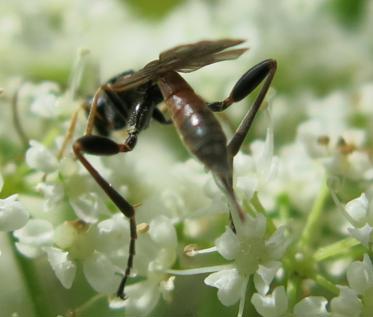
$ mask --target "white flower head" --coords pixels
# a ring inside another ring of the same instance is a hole
[[[364,225],[367,221],[368,209],[369,205],[367,197],[365,193],[362,193],[359,197],[352,200],[348,202],[345,206],[345,208],[347,212],[354,221],[357,227],[360,227]]]
[[[271,294],[267,295],[263,295],[256,293],[253,295],[251,301],[255,308],[261,316],[266,317],[284,317],[288,316],[301,317],[328,317],[329,313],[326,308],[327,302],[326,298],[315,296],[306,297],[301,300],[295,305],[294,304],[293,312],[289,314],[289,303],[287,295],[284,286],[280,286],[275,288]]]
[[[268,192],[267,186],[277,175],[279,168],[279,161],[278,157],[274,156],[273,151],[274,138],[273,135],[273,127],[271,123],[267,129],[266,137],[264,141],[254,141],[251,145],[251,155],[249,155],[239,152],[235,158],[234,163],[234,169],[237,176],[237,189],[238,193],[243,192],[247,199],[251,199],[256,191],[260,194]]]
[[[358,261],[352,262],[347,271],[347,279],[351,287],[359,293],[357,294],[362,294],[373,287],[373,268],[372,263],[368,255],[365,254],[362,262]]]
[[[43,249],[47,254],[49,262],[58,279],[65,288],[71,288],[72,284],[74,280],[77,268],[75,263],[69,258],[69,254],[60,249],[53,247],[47,247]]]
[[[370,316],[372,313],[372,307],[371,302],[373,286],[373,266],[369,257],[366,253],[362,261],[355,261],[351,263],[347,270],[347,279],[349,286],[339,286],[340,292],[339,296],[336,297],[331,300],[331,308],[332,316],[347,317]]]
[[[41,192],[44,196],[44,209],[47,213],[48,212],[55,210],[62,201],[64,197],[64,188],[62,183],[58,182],[42,182],[37,185],[37,190]]]
[[[373,241],[373,217],[371,204],[366,194],[362,193],[359,197],[353,199],[343,206],[343,205],[339,200],[334,192],[332,192],[333,198],[338,206],[341,210],[347,219],[353,227],[348,227],[348,230],[352,236],[362,243],[365,247],[369,248]]]
[[[221,303],[226,306],[230,306],[235,304],[240,299],[241,295],[241,290],[245,281],[240,275],[237,269],[233,268],[234,269],[228,269],[219,271],[211,274],[205,278],[204,283],[207,285],[218,288],[218,297]]]
[[[26,153],[26,163],[32,168],[40,171],[46,173],[50,173],[54,171],[58,168],[58,163],[57,159],[54,154],[50,151],[43,145],[35,140],[30,140],[30,147]]]
[[[18,250],[24,255],[28,257],[37,257],[42,253],[42,249],[53,244],[54,233],[53,226],[49,221],[40,219],[30,219],[25,226],[20,229],[16,230],[13,234],[19,240],[16,244]]]
[[[174,288],[173,283],[174,278],[165,273],[169,269],[173,266],[176,258],[177,239],[175,229],[170,219],[164,216],[159,216],[150,222],[148,232],[139,235],[136,246],[136,256],[134,260],[134,265],[133,272],[146,280],[126,286],[125,292],[128,298],[120,305],[126,309],[128,315],[139,316],[145,316],[154,308],[161,296],[166,300],[170,299],[171,293]],[[113,307],[118,307],[119,304],[115,299],[109,304]]]
[[[100,198],[99,198],[97,194],[93,192],[87,192],[73,198],[70,198],[70,203],[79,219],[81,219],[87,223],[94,223],[98,221],[100,215],[109,213],[107,208]]]
[[[266,317],[277,317],[284,316],[288,309],[288,300],[284,286],[280,286],[275,288],[271,295],[263,295],[256,293],[252,296],[251,301],[255,308],[261,316]]]
[[[29,218],[29,214],[27,210],[19,200],[17,195],[12,195],[4,199],[0,199],[0,231],[12,231],[20,228],[24,226],[27,222]]]
[[[330,302],[330,307],[333,317],[360,317],[362,311],[363,305],[361,301],[358,296],[357,292],[355,290],[345,286],[339,286],[340,293],[338,297],[333,298]]]
[[[241,307],[243,307],[246,287],[250,276],[254,275],[254,280],[256,288],[262,293],[266,293],[275,275],[281,264],[278,260],[284,253],[289,243],[284,233],[284,229],[279,229],[269,238],[266,237],[266,219],[262,214],[258,214],[255,218],[247,215],[244,222],[236,224],[236,235],[228,226],[224,233],[216,241],[216,249],[225,259],[234,261],[233,269],[225,269],[211,274],[205,280],[205,284],[218,288],[218,299],[225,305],[232,305],[241,299]]]
[[[84,260],[83,267],[84,274],[87,280],[92,287],[98,292],[107,294],[111,294],[115,292],[119,284],[121,276],[118,274],[118,269],[113,263],[108,256],[100,252],[94,251],[89,257]]]

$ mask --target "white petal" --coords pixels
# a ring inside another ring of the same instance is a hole
[[[37,141],[31,140],[30,143],[30,147],[26,153],[26,163],[32,168],[36,169],[45,173],[50,173],[56,170],[58,166],[58,162],[54,154],[50,151],[43,145]]]
[[[176,231],[170,219],[164,216],[158,216],[150,222],[149,227],[150,225],[149,234],[154,241],[162,246],[169,248],[175,248],[177,245],[177,238]]]
[[[95,249],[111,256],[115,255],[120,258],[121,263],[124,255],[127,255],[128,246],[130,238],[130,233],[129,224],[128,220],[124,218],[123,214],[117,213],[110,218],[102,221],[97,224],[97,232],[94,243]]]
[[[86,278],[89,283],[97,292],[110,294],[115,292],[119,284],[121,277],[117,274],[118,270],[106,256],[105,254],[96,251],[85,260],[83,266],[84,274]]]
[[[44,196],[44,210],[48,212],[49,211],[53,211],[57,208],[59,203],[63,201],[62,200],[64,196],[64,186],[60,183],[48,183],[42,182],[37,185],[37,190],[41,192]]]
[[[277,259],[275,260],[282,258],[286,250],[290,244],[291,240],[289,237],[286,237],[285,232],[286,227],[284,226],[280,226],[272,235],[266,242],[265,245],[268,253],[272,259]]]
[[[259,295],[261,294],[256,293],[252,296],[251,301],[255,308],[261,316],[266,317],[279,317],[283,315],[287,312],[288,306],[288,299],[284,287],[280,286],[275,288],[272,294],[265,296]]]
[[[360,317],[362,310],[363,306],[360,300],[357,295],[356,291],[350,288],[343,286],[339,286],[340,291],[339,296],[332,299],[330,303],[330,308],[333,317]]]
[[[219,253],[226,259],[229,260],[233,260],[236,256],[239,251],[240,245],[239,241],[237,237],[229,227],[227,227],[225,231],[220,237],[216,239],[215,244]]]
[[[151,281],[147,281],[129,285],[126,289],[126,294],[128,297],[124,302],[125,311],[127,316],[144,316],[148,315],[154,308],[160,299],[160,295],[159,284]]]
[[[48,260],[51,266],[57,277],[63,286],[68,289],[71,287],[74,280],[77,268],[75,263],[69,259],[69,254],[60,249],[52,247],[46,247],[44,250],[46,251],[48,256]]]
[[[266,230],[266,218],[261,214],[257,214],[256,217],[252,217],[247,215],[245,220],[244,222],[240,222],[234,225],[236,225],[237,235],[239,240],[246,239],[264,239],[264,237]]]
[[[266,295],[270,287],[270,285],[277,272],[281,265],[281,263],[276,261],[272,261],[274,262],[270,262],[265,265],[259,265],[258,269],[254,275],[254,281],[255,287],[258,292],[263,295]]]
[[[99,199],[96,193],[91,193],[89,192],[70,199],[70,203],[74,210],[77,216],[85,222],[88,223],[93,223],[97,222],[100,214],[109,213],[106,207],[103,203],[101,199]]]
[[[360,228],[350,227],[348,229],[349,233],[355,238],[363,244],[364,246],[368,248],[371,241],[373,228],[369,224],[365,224],[364,226]]]
[[[61,224],[57,226],[54,232],[54,245],[62,249],[68,249],[72,247],[77,247],[74,243],[79,243],[81,244],[83,239],[79,241],[78,238],[83,236],[80,234],[83,233],[85,229],[89,227],[89,225],[82,222],[80,223],[66,221]],[[88,245],[84,240],[83,244],[86,250],[88,249]],[[78,246],[79,249],[81,249],[81,245]]]
[[[32,219],[22,228],[17,230],[13,233],[16,238],[22,243],[27,244],[34,246],[48,246],[52,244],[54,235],[53,226],[49,221],[40,219]]]
[[[373,287],[373,267],[368,255],[365,254],[362,262],[358,261],[351,263],[347,270],[347,279],[350,286],[360,294],[362,294],[368,289]]]
[[[40,247],[36,247],[28,244],[17,242],[15,244],[17,249],[20,253],[26,257],[31,258],[35,258],[43,254],[43,252]]]
[[[330,316],[326,309],[327,301],[324,297],[314,296],[310,296],[312,297],[307,297],[303,299],[295,305],[293,310],[294,312],[295,317],[326,317]]]
[[[239,274],[236,269],[230,269],[228,270],[222,270],[211,274],[205,278],[204,283],[207,285],[218,288],[218,297],[222,304],[226,306],[230,306],[235,304],[240,299],[242,284],[244,280]]]
[[[13,195],[4,199],[0,199],[0,231],[12,231],[18,229],[22,227],[27,223],[29,216],[28,212],[21,203],[18,199],[17,195]]]
[[[58,99],[54,94],[48,93],[46,93],[37,97],[32,103],[30,107],[31,107],[31,111],[35,114],[41,116],[39,117],[50,118],[55,117],[58,113],[57,101]]]
[[[366,222],[366,218],[368,210],[368,200],[364,192],[359,197],[354,199],[350,201],[346,204],[345,208],[349,215],[355,220],[358,225],[359,226],[363,226]]]

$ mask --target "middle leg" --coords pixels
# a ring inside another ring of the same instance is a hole
[[[107,182],[85,157],[83,153],[87,153],[97,155],[114,155],[123,152],[127,152],[133,149],[136,142],[134,136],[127,138],[126,142],[122,144],[118,144],[106,137],[91,135],[81,137],[74,142],[73,149],[76,156],[98,184],[118,208],[129,220],[130,226],[130,240],[127,263],[125,271],[117,291],[117,296],[125,300],[126,296],[124,290],[126,283],[131,271],[135,254],[135,241],[137,238],[135,214],[135,209],[124,197]]]

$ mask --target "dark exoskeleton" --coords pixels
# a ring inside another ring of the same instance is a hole
[[[162,123],[170,123],[158,108],[159,104],[164,101],[171,116],[172,121],[187,149],[212,172],[218,184],[226,194],[231,205],[236,213],[233,218],[244,221],[245,215],[237,201],[233,188],[233,159],[239,150],[247,134],[269,88],[275,73],[277,65],[275,60],[269,59],[258,64],[242,75],[233,88],[229,96],[221,102],[207,103],[193,91],[189,84],[176,72],[190,72],[212,63],[237,58],[247,49],[226,49],[241,43],[243,41],[226,39],[217,41],[205,41],[179,46],[161,53],[159,59],[148,64],[138,72],[125,72],[113,78],[99,88],[91,102],[86,135],[75,141],[73,148],[77,157],[100,186],[130,222],[130,242],[127,266],[116,295],[125,299],[124,288],[132,267],[135,253],[135,241],[137,237],[134,207],[107,182],[87,160],[83,153],[98,155],[114,155],[118,153],[131,151],[136,145],[138,134],[154,119]],[[246,97],[262,82],[264,82],[251,108],[244,117],[231,140],[227,141],[220,124],[212,112],[222,111]],[[128,135],[124,143],[117,143],[107,137],[111,131],[126,128]],[[91,131],[94,126],[100,135],[91,135]]]

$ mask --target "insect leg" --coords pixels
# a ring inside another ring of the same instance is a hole
[[[264,81],[259,93],[250,109],[246,114],[241,122],[234,135],[228,144],[228,149],[233,158],[237,154],[246,136],[259,109],[270,86],[277,68],[277,62],[272,59],[267,59],[256,65],[247,71],[238,81],[233,88],[228,98],[221,102],[210,103],[208,106],[212,111],[222,111],[224,110],[234,103],[240,101],[251,93],[260,83]]]
[[[133,146],[125,144],[118,144],[108,138],[94,135],[87,136],[83,136],[74,142],[73,149],[76,156],[98,184],[118,208],[129,220],[130,226],[130,240],[127,264],[125,271],[117,291],[117,296],[123,299],[126,297],[124,291],[125,285],[131,271],[132,266],[135,253],[135,241],[137,238],[135,214],[134,207],[120,194],[107,182],[83,155],[83,153],[87,153],[97,155],[114,155],[120,152],[126,152],[132,150]]]
[[[80,106],[79,108],[74,111],[71,117],[70,122],[68,129],[65,134],[62,145],[60,149],[57,154],[57,159],[60,160],[63,158],[67,147],[73,136],[75,131],[78,118],[80,112],[83,108],[83,106]]]
[[[84,134],[85,135],[87,136],[92,134],[95,119],[97,110],[97,106],[100,95],[107,89],[107,85],[105,84],[104,84],[97,89],[94,95],[90,109],[88,117],[87,122],[86,128]]]

